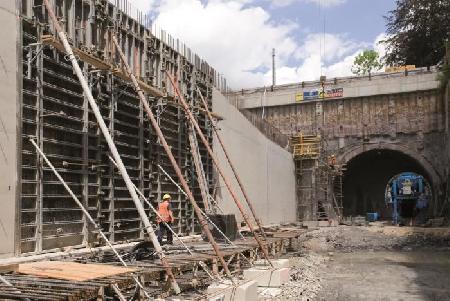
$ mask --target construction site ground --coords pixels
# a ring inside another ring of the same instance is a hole
[[[289,254],[292,266],[291,273],[291,280],[280,288],[273,288],[260,290],[260,300],[380,300],[384,301],[397,300],[420,300],[433,301],[450,300],[450,238],[450,228],[431,228],[399,227],[389,226],[382,223],[376,223],[365,226],[342,226],[312,229],[300,237],[296,252]]]

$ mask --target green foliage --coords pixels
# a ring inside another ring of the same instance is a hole
[[[376,51],[372,50],[364,50],[363,52],[356,56],[352,68],[352,72],[357,75],[370,75],[372,71],[372,70],[376,71],[381,69],[383,65],[381,64],[378,53]]]
[[[382,42],[386,45],[387,53],[384,59],[386,64],[391,65],[414,65],[421,67],[434,65],[441,61],[445,54],[445,42],[450,32],[450,0],[396,0],[396,8],[385,16],[388,38]]]

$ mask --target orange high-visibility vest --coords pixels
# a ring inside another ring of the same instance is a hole
[[[169,207],[169,203],[168,201],[164,201],[158,204],[158,212],[164,222],[171,222],[172,220],[172,216],[171,212],[168,207]],[[159,221],[162,219],[158,218],[158,222]]]

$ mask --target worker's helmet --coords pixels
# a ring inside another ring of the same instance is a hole
[[[168,194],[164,194],[162,199],[164,199],[162,200],[171,199],[171,196]]]

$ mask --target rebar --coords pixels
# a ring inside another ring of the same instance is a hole
[[[51,5],[48,0],[43,0],[48,13],[52,21],[59,38],[63,44],[64,48],[76,74],[80,82],[86,97],[95,116],[102,133],[117,164],[129,192],[132,198],[146,230],[150,237],[157,253],[160,258],[163,265],[166,270],[167,275],[176,294],[180,293],[180,289],[177,283],[170,267],[166,259],[162,249],[158,241],[153,228],[150,222],[135,190],[132,182],[128,174],[124,164],[113,141],[108,129],[104,121],[98,106],[94,99],[91,91],[74,54],[64,31],[60,25]]]
[[[67,184],[53,165],[48,159],[47,157],[32,138],[30,141],[36,149],[39,154],[44,160],[61,183],[72,198],[97,231],[99,232],[103,239],[111,249],[119,260],[122,265],[126,267],[128,266],[121,256],[114,247],[99,226],[92,217],[89,212],[85,209],[83,205],[78,199],[71,189]],[[133,275],[133,278],[137,285],[143,290],[146,297],[150,299],[150,297],[145,290],[143,286],[137,278],[137,277]]]
[[[112,40],[118,52],[126,71],[131,79],[135,89],[151,123],[178,177],[183,187],[186,192],[200,224],[202,228],[213,248],[222,265],[224,270],[232,282],[233,277],[223,256],[205,220],[202,215],[199,207],[193,196],[193,195],[169,146],[152,112],[143,92],[140,88],[135,76],[134,75],[119,44],[115,35],[112,35]]]

